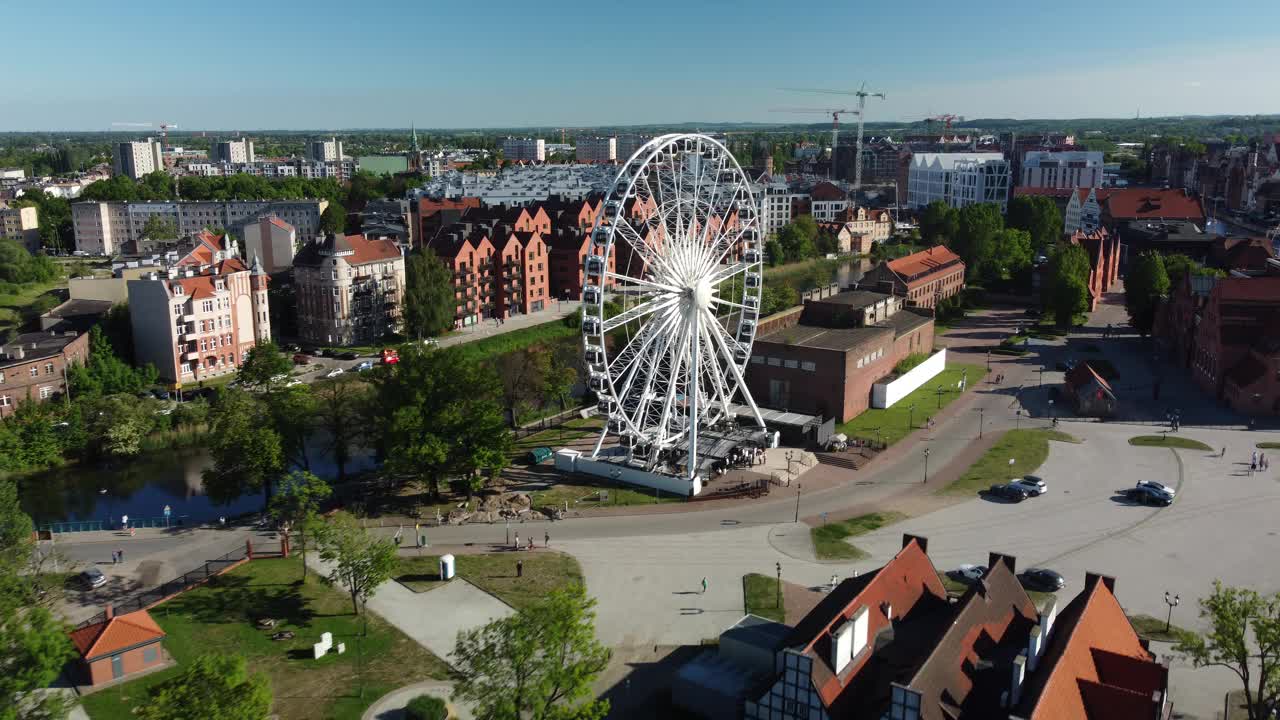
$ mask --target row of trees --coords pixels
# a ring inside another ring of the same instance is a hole
[[[0,285],[25,285],[35,283],[47,283],[59,277],[60,273],[56,264],[48,257],[41,255],[32,255],[19,243],[6,239],[0,239]]]
[[[1206,267],[1190,258],[1179,254],[1163,255],[1155,251],[1145,251],[1139,255],[1125,278],[1125,296],[1126,310],[1132,326],[1145,336],[1151,331],[1159,305],[1169,294],[1172,288],[1181,283],[1186,276],[1202,276],[1225,277],[1226,273],[1222,270]]]
[[[774,238],[770,238],[766,243],[765,250],[769,265],[776,265],[782,262],[796,262],[837,252],[838,245],[835,237],[829,233],[821,230],[811,215],[800,215],[781,229]]]
[[[121,175],[92,183],[84,188],[79,199],[91,201],[139,201],[202,200],[220,201],[241,200],[273,200],[322,199],[339,202],[346,200],[347,194],[340,182],[332,178],[311,179],[299,177],[272,179],[246,174],[207,177],[203,176],[188,176],[178,179],[162,171],[156,171],[137,180]]]
[[[21,197],[10,203],[15,207],[36,207],[42,247],[63,251],[68,251],[74,248],[74,234],[71,222],[70,202],[66,199],[52,196],[37,188],[26,188]]]
[[[922,239],[929,244],[945,244],[965,261],[969,281],[987,286],[1027,280],[1036,254],[1051,248],[1061,234],[1061,218],[1057,217],[1055,229],[1047,220],[1042,223],[1045,214],[1051,221],[1057,214],[1057,207],[1049,201],[1049,212],[1038,203],[1033,207],[1011,212],[1008,226],[997,205],[988,203],[969,205],[962,208],[953,208],[940,201],[935,201],[924,208],[919,219]],[[1013,226],[1014,219],[1027,227]],[[1046,198],[1026,198],[1032,200],[1042,200]]]

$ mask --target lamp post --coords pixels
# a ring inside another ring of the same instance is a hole
[[[780,562],[776,562],[776,574],[777,580],[776,587],[775,606],[779,608],[781,607],[781,567]]]
[[[1039,374],[1039,386],[1043,388],[1043,373],[1045,372],[1045,368],[1043,366],[1038,370]]]
[[[909,431],[914,429],[914,425],[913,421],[914,415],[914,411],[916,407],[915,403],[912,403],[909,407],[909,420],[908,427]]]
[[[924,460],[924,475],[923,479],[922,484],[927,484],[928,476],[928,461],[930,453],[930,448],[925,448],[923,452]]]
[[[1173,608],[1177,606],[1180,602],[1180,596],[1176,594],[1171,596],[1167,590],[1164,595],[1164,600],[1168,607],[1168,612],[1167,616],[1165,632],[1169,634],[1171,626],[1171,616]]]
[[[1016,418],[1015,423],[1015,429],[1020,429],[1020,418],[1023,412],[1020,408],[1015,411],[1015,416]]]
[[[940,409],[940,399],[943,392],[943,388],[941,384],[936,387],[937,409],[941,410]]]
[[[1051,419],[1052,420],[1056,419],[1054,413],[1054,406],[1055,402],[1053,399],[1049,399],[1048,402]]]
[[[980,432],[979,437],[982,438],[984,433],[984,418],[985,408],[977,408],[980,415]]]
[[[798,482],[797,487],[796,505],[795,514],[795,522],[798,523],[800,504],[801,485]]]
[[[991,352],[989,348],[986,352],[986,367],[988,371],[991,369]]]

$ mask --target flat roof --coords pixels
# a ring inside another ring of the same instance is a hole
[[[787,345],[844,352],[865,344],[884,334],[893,334],[894,330],[888,327],[878,326],[846,328],[828,328],[802,324],[779,330],[759,338],[759,343],[768,343],[778,345]]]
[[[778,410],[758,407],[761,417],[767,425],[779,425],[803,427],[813,423],[820,423],[822,419],[818,416],[792,412],[786,412]],[[739,418],[749,418],[754,419],[754,415],[749,407],[745,405],[731,404],[730,411]]]
[[[861,308],[869,306],[888,299],[890,295],[867,290],[846,290],[826,298],[809,301],[813,303],[822,303],[844,305]]]

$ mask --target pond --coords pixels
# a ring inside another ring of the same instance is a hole
[[[170,522],[174,524],[198,523],[260,510],[265,502],[261,493],[242,496],[224,505],[215,504],[205,494],[200,474],[212,464],[208,453],[201,450],[171,450],[151,453],[134,461],[109,467],[83,465],[60,468],[19,479],[22,508],[32,516],[38,526],[53,522],[98,521],[115,526],[125,514],[135,521],[163,524],[163,511],[166,505],[171,508]],[[308,449],[312,473],[331,480],[338,474],[322,438],[313,438]],[[347,466],[348,474],[374,469],[376,462],[371,452],[356,451]]]
[[[862,280],[865,273],[873,267],[874,263],[866,256],[838,262],[832,261],[820,261],[810,266],[789,270],[784,269],[769,274],[768,281],[777,282],[787,285],[801,292],[836,283],[843,289]]]

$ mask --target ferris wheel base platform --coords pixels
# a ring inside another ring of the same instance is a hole
[[[682,497],[693,497],[702,492],[702,482],[700,477],[692,479],[654,472],[626,464],[625,450],[615,447],[616,454],[610,454],[609,450],[602,451],[601,455],[595,459],[584,453],[566,448],[555,452],[555,463],[557,470],[572,473],[580,473],[613,481],[650,488]]]

